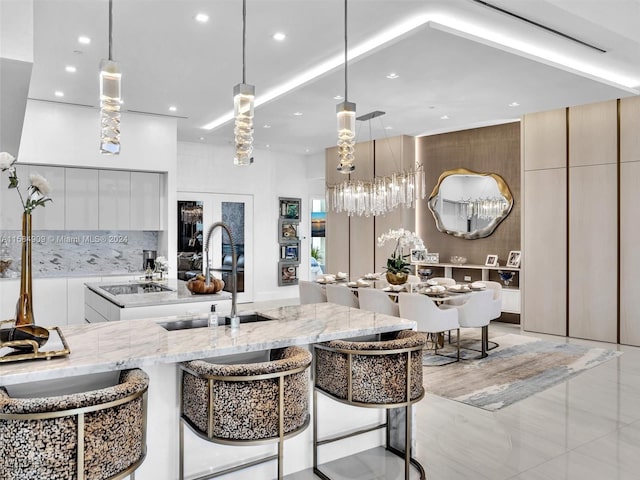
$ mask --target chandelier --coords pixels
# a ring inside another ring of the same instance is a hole
[[[246,83],[246,70],[245,55],[246,33],[246,0],[243,0],[242,23],[242,83],[235,85],[233,90],[234,100],[234,114],[235,122],[234,131],[235,149],[234,164],[240,166],[245,166],[253,163],[253,158],[251,155],[253,151],[253,136],[254,130],[253,126],[254,114],[255,86]]]
[[[356,104],[348,101],[348,50],[347,21],[347,0],[344,0],[344,101],[336,106],[337,121],[338,139],[337,140],[339,164],[336,171],[347,175],[356,169],[354,163],[355,157],[354,151],[355,147],[355,120]]]
[[[109,32],[108,45],[108,59],[102,59],[100,63],[100,113],[101,123],[100,152],[103,154],[118,155],[120,152],[120,117],[121,95],[121,73],[118,62],[113,61],[112,54],[112,33],[113,15],[112,0],[109,0],[108,11],[109,9],[109,17],[108,28]]]

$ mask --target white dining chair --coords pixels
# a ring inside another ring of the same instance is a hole
[[[399,317],[399,305],[390,298],[388,293],[380,289],[370,288],[360,288],[358,291],[358,297],[360,309],[389,315]]]
[[[359,308],[359,303],[358,299],[352,291],[351,289],[345,286],[337,285],[326,285],[327,302],[334,303],[354,308]]]
[[[472,293],[467,296],[467,301],[461,305],[444,305],[440,308],[450,311],[457,311],[459,324],[461,328],[481,328],[481,358],[487,357],[488,339],[488,326],[490,322],[493,297],[494,294],[492,289],[485,289],[487,290],[477,291]]]
[[[427,296],[422,294],[401,292],[399,295],[399,309],[400,317],[406,319],[416,321],[418,331],[434,334],[436,334],[452,330],[457,330],[457,355],[453,361],[459,361],[460,357],[460,325],[458,321],[458,314],[456,309],[452,309],[444,310],[438,307],[432,299]],[[434,342],[435,346],[434,352],[438,356],[438,342],[436,338]]]
[[[499,282],[491,281],[483,281],[487,288],[492,290],[493,294],[491,305],[491,310],[490,319],[493,320],[500,318],[502,313],[502,286]]]
[[[322,285],[315,282],[306,281],[300,280],[298,285],[299,287],[299,296],[301,305],[307,304],[320,303],[327,302],[327,298],[326,293]]]

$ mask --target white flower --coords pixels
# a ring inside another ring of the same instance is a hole
[[[50,185],[46,179],[40,175],[36,173],[29,175],[31,185],[37,189],[42,195],[47,196],[51,191]]]
[[[14,156],[13,156],[7,152],[0,152],[0,171],[4,171],[11,167],[16,160]]]

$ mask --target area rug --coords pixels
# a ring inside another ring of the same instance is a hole
[[[434,360],[441,363],[442,357],[438,358],[429,353],[424,354],[424,384],[427,392],[490,411],[498,410],[569,379],[593,367],[622,354],[622,352],[563,343],[554,343],[520,335],[507,334],[490,340],[498,343],[498,348],[491,350],[486,358],[466,360],[442,366],[434,366]],[[478,357],[480,353],[461,349],[461,357]],[[456,354],[454,345],[445,345],[444,353],[448,355]]]

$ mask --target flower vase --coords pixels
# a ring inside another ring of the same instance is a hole
[[[22,226],[22,247],[21,270],[20,293],[16,308],[16,320],[15,327],[30,325],[34,325],[32,289],[32,246],[31,242],[32,236],[32,215],[29,213],[23,213]]]
[[[408,274],[403,272],[401,272],[393,273],[388,271],[387,273],[386,271],[386,279],[389,284],[396,285],[401,285],[405,284],[408,280]]]

